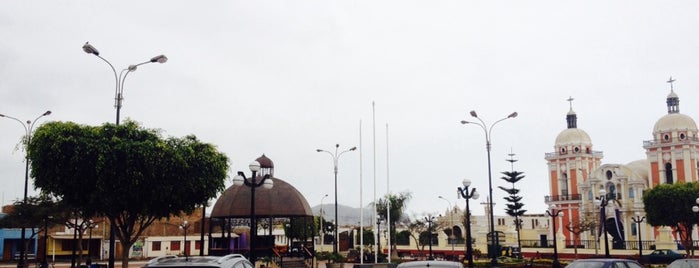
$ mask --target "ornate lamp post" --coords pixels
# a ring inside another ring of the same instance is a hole
[[[516,111],[512,113],[506,117],[496,121],[488,127],[486,123],[481,119],[477,115],[476,111],[470,111],[470,115],[478,120],[480,122],[474,122],[463,120],[460,122],[463,124],[474,124],[480,126],[483,130],[485,134],[487,155],[488,171],[489,193],[488,203],[490,208],[489,210],[490,226],[489,232],[491,237],[491,243],[493,247],[489,249],[489,254],[491,258],[491,266],[497,266],[497,261],[495,247],[498,243],[497,243],[497,238],[494,225],[493,203],[492,198],[493,200],[492,176],[490,151],[491,153],[491,135],[493,127],[498,123],[502,121],[510,118],[514,118],[518,115]]]
[[[331,156],[333,160],[334,170],[334,187],[335,203],[334,207],[335,213],[335,223],[336,225],[334,229],[333,254],[338,252],[337,246],[338,248],[338,231],[339,227],[338,214],[337,189],[338,160],[341,155],[347,152],[356,150],[356,147],[353,147],[347,150],[338,153],[339,145],[340,144],[336,144],[335,148],[334,153],[326,150],[318,149],[315,151],[319,152],[323,152],[327,153]]]
[[[443,197],[444,196],[439,196],[437,197],[444,200],[449,204],[449,208],[450,224],[451,233],[449,236],[451,247],[452,253],[452,257],[454,257],[454,237],[455,239],[453,227],[454,226],[452,208],[453,208],[449,200]]]
[[[553,230],[553,240],[554,254],[553,258],[554,258],[552,266],[554,268],[558,268],[562,267],[558,259],[557,245],[556,228],[556,217],[558,217],[563,211],[559,209],[556,208],[555,205],[551,205],[547,211],[546,210],[546,214],[550,216],[552,221],[551,226],[553,227],[552,232]]]
[[[599,198],[594,201],[595,205],[600,207],[601,215],[600,215],[602,231],[600,235],[603,235],[604,237],[605,254],[605,258],[609,258],[610,256],[608,241],[606,226],[606,217],[604,218],[601,216],[604,215],[602,211],[605,211],[608,204],[608,200],[606,196],[606,192],[603,188],[599,192]]]
[[[435,217],[429,215],[424,218],[425,220],[428,224],[428,231],[429,251],[429,255],[428,260],[434,260],[432,248],[432,226],[435,219]]]
[[[116,119],[116,125],[119,125],[120,121],[120,112],[122,105],[124,84],[126,77],[129,73],[137,70],[137,67],[145,64],[158,62],[159,63],[165,63],[169,59],[164,55],[159,55],[154,57],[147,61],[133,65],[130,65],[124,69],[117,75],[116,69],[114,67],[109,61],[102,57],[97,49],[87,42],[81,47],[85,53],[95,55],[109,65],[109,66],[113,72],[115,80],[115,97]],[[108,268],[114,268],[115,256],[116,236],[115,231],[116,227],[113,221],[110,225],[109,254]]]
[[[183,248],[184,246],[184,251],[185,259],[188,260],[188,252],[189,248],[187,244],[187,232],[190,225],[187,220],[185,220],[178,227],[184,231],[184,243]]]
[[[646,216],[641,216],[640,212],[636,212],[634,217],[631,217],[632,221],[637,224],[638,241],[639,245],[638,244],[639,250],[639,260],[641,260],[643,255],[642,249],[641,228],[641,224],[644,220]],[[695,212],[699,212],[699,207],[693,205],[692,210]]]
[[[466,256],[468,260],[468,267],[473,268],[473,254],[472,245],[471,228],[470,219],[471,217],[469,205],[469,199],[478,199],[479,194],[476,190],[476,188],[472,188],[469,193],[469,186],[471,185],[471,181],[468,179],[464,179],[462,182],[463,188],[458,186],[457,191],[460,197],[465,199],[466,203],[466,209],[465,213],[466,223]]]
[[[237,186],[244,185],[251,189],[250,225],[250,247],[249,260],[254,266],[256,261],[255,256],[255,243],[257,230],[255,214],[255,189],[263,185],[265,189],[270,189],[274,186],[270,174],[265,174],[262,178],[258,178],[257,173],[260,169],[260,162],[254,161],[249,164],[249,169],[251,170],[252,174],[250,178],[245,177],[245,175],[242,171],[238,171],[237,175],[233,179],[233,184]]]
[[[25,173],[24,184],[23,201],[23,205],[26,205],[28,192],[29,168],[29,156],[26,150],[31,140],[32,132],[34,125],[39,118],[50,115],[52,111],[47,111],[42,114],[32,121],[33,120],[28,120],[25,122],[14,117],[1,114],[0,113],[0,117],[8,118],[16,121],[21,124],[25,131],[25,136],[23,142],[25,149]],[[23,224],[21,228],[20,243],[20,254],[19,258],[18,267],[22,268],[25,267],[26,251],[26,228]]]

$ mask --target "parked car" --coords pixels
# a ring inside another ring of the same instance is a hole
[[[682,259],[686,257],[686,255],[676,250],[666,249],[660,249],[656,250],[645,256],[641,259],[646,263],[657,264],[665,263],[664,264],[670,263],[678,259]]]
[[[142,268],[150,267],[167,268],[242,268],[253,268],[252,263],[247,260],[242,254],[231,254],[224,256],[195,256],[181,257],[172,255],[160,257],[150,260]]]
[[[667,268],[699,268],[699,259],[679,259],[674,261],[667,266]]]
[[[428,260],[424,261],[413,261],[405,262],[398,264],[397,268],[463,268],[463,264],[459,262],[450,261],[434,260]]]
[[[626,259],[580,259],[574,261],[566,266],[566,268],[644,268],[641,264],[634,260]]]

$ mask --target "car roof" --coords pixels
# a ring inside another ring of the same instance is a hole
[[[413,268],[428,267],[443,268],[441,267],[448,268],[462,268],[463,264],[459,262],[450,261],[432,260],[427,260],[425,261],[413,261],[405,262],[398,264],[397,268]]]
[[[629,261],[636,262],[635,260],[618,258],[592,258],[588,259],[580,259],[573,261],[576,262],[581,262],[592,261],[596,262],[605,261]]]
[[[239,254],[231,254],[224,256],[196,256],[180,257],[172,255],[160,257],[150,260],[142,267],[222,267],[225,262],[231,262],[238,263],[236,262],[248,260],[243,255]],[[232,266],[229,263],[226,267]]]

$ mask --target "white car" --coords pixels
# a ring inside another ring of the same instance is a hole
[[[247,260],[242,254],[231,254],[224,256],[194,256],[182,257],[173,255],[160,257],[151,260],[144,265],[143,268],[149,267],[168,268],[253,268],[252,263]]]
[[[413,261],[405,262],[398,264],[397,268],[463,268],[463,264],[459,262],[450,261],[432,260],[428,260],[424,261]]]
[[[679,259],[674,261],[666,267],[670,268],[699,268],[699,259]]]

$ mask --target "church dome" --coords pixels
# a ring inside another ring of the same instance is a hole
[[[562,131],[557,137],[555,142],[556,146],[571,145],[571,144],[576,145],[590,145],[592,144],[590,136],[582,129],[574,128],[569,128]]]
[[[686,115],[678,113],[670,113],[660,118],[655,124],[653,131],[654,134],[658,133],[674,131],[679,130],[684,130],[697,131],[697,126],[694,120],[690,117]]]

